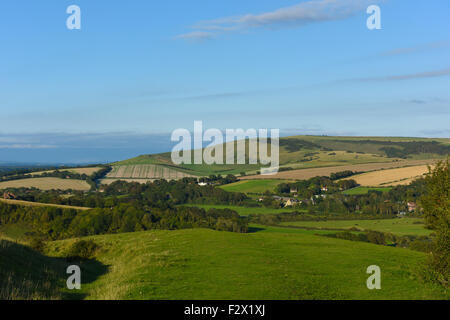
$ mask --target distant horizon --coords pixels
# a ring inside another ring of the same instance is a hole
[[[133,158],[142,155],[156,154],[169,152],[177,143],[170,141],[170,133],[162,134],[137,134],[125,133],[122,135],[115,133],[111,136],[104,134],[91,134],[92,136],[84,134],[70,134],[70,139],[65,135],[51,141],[52,144],[42,144],[53,134],[45,134],[42,138],[38,135],[30,135],[34,138],[39,138],[32,141],[24,139],[24,146],[16,139],[8,143],[5,142],[7,135],[0,134],[0,166],[11,165],[73,165],[106,164]],[[280,137],[284,138],[289,137],[300,136],[366,138],[401,138],[446,140],[450,138],[446,137],[437,137],[385,136],[351,135],[319,134],[306,134],[281,131]],[[27,162],[22,160],[27,158]],[[27,135],[20,135],[23,137]]]

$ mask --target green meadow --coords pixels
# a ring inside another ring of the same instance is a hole
[[[356,228],[362,230],[371,230],[391,233],[399,235],[415,235],[419,236],[424,235],[429,235],[432,231],[425,229],[423,220],[416,218],[396,218],[394,219],[361,220],[340,220],[318,221],[306,221],[284,222],[280,225],[288,226],[318,228],[343,229]]]
[[[95,255],[95,265],[86,264],[81,270],[90,282],[82,285],[80,296],[88,299],[278,299],[449,299],[448,292],[439,287],[423,284],[415,273],[425,258],[425,254],[410,250],[330,238],[314,235],[310,231],[271,227],[253,226],[259,231],[243,234],[202,229],[191,229],[171,231],[152,231],[88,237],[101,247]],[[369,265],[377,265],[381,267],[382,290],[369,290],[366,286],[367,275],[366,270]],[[48,243],[46,254],[55,260],[64,254],[75,240],[71,239]]]
[[[262,207],[247,207],[231,205],[220,205],[212,204],[214,205],[196,204],[190,204],[184,206],[192,206],[205,209],[206,210],[213,208],[218,209],[230,209],[236,211],[239,215],[243,216],[263,214],[274,214],[286,212],[292,212],[296,211],[300,212],[303,211],[299,209],[287,208],[283,208],[277,209]]]
[[[240,181],[230,184],[219,187],[226,191],[231,192],[254,193],[262,194],[266,191],[274,192],[276,186],[282,183],[287,182],[287,180],[264,180],[246,180]]]
[[[377,191],[384,192],[388,192],[393,188],[389,187],[357,187],[355,188],[343,191],[342,193],[348,195],[362,195],[366,194],[370,191]]]

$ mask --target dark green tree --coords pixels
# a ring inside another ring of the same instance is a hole
[[[440,283],[449,288],[450,268],[450,199],[449,195],[450,187],[450,178],[449,161],[442,161],[437,164],[434,169],[430,168],[430,172],[426,179],[426,193],[420,198],[420,204],[423,210],[427,225],[431,229],[435,231],[436,236],[434,237],[433,250],[430,255],[427,270],[427,276],[432,280]]]

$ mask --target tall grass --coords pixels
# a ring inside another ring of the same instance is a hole
[[[54,261],[27,247],[17,243],[5,240],[0,240],[0,300],[56,300],[62,298],[61,287],[64,268],[58,261]]]

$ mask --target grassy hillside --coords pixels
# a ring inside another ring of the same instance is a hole
[[[387,137],[340,137],[318,136],[294,136],[280,139],[280,165],[285,168],[298,169],[337,166],[373,163],[384,163],[407,159],[412,160],[437,159],[441,158],[450,153],[450,139],[403,138]],[[245,164],[241,165],[234,164],[230,165],[200,165],[188,164],[176,165],[172,163],[170,152],[152,155],[145,155],[112,164],[117,167],[115,173],[122,166],[130,166],[123,170],[128,174],[116,174],[114,178],[160,178],[160,174],[151,177],[147,174],[140,174],[149,171],[139,166],[148,165],[162,166],[167,172],[167,179],[174,175],[172,171],[178,171],[181,175],[206,176],[212,174],[233,174],[238,175],[242,172],[253,174],[260,169],[260,165]],[[245,148],[248,150],[248,140]]]
[[[399,235],[427,235],[431,234],[431,230],[425,229],[424,221],[422,219],[414,218],[401,218],[397,219],[364,220],[340,220],[330,221],[307,221],[285,222],[280,224],[287,226],[307,227],[318,228],[326,228],[345,229],[356,228],[362,230],[370,230],[393,233]]]
[[[243,216],[263,214],[275,214],[287,212],[304,211],[300,209],[295,209],[287,207],[288,208],[276,208],[278,209],[263,207],[249,207],[230,205],[220,205],[214,204],[210,205],[198,204],[193,204],[189,206],[193,206],[207,210],[212,208],[219,209],[230,209],[236,211],[239,215]]]
[[[357,188],[350,189],[342,192],[343,194],[350,195],[362,195],[366,194],[370,191],[374,191],[387,192],[391,190],[393,188],[389,187],[373,187],[355,187]]]
[[[25,299],[41,300],[42,299],[63,299],[63,293],[61,288],[63,288],[65,275],[64,273],[65,269],[62,259],[47,257],[21,244],[3,239],[0,237],[0,300]]]
[[[273,192],[277,185],[284,182],[287,182],[287,180],[272,180],[269,179],[265,180],[247,180],[239,181],[234,183],[229,184],[219,187],[226,191],[231,192],[256,193],[261,194],[268,190],[268,191]]]
[[[200,229],[169,231],[154,231],[89,237],[101,247],[95,256],[99,264],[109,266],[109,272],[92,282],[82,286],[82,293],[89,299],[444,299],[449,297],[442,288],[422,284],[416,277],[415,270],[426,256],[421,253],[403,249],[322,237],[295,230],[272,227],[255,233],[241,234]],[[380,266],[382,271],[382,290],[368,290],[366,286],[366,268],[374,264]],[[74,239],[49,243],[47,254],[57,257],[72,244]]]

